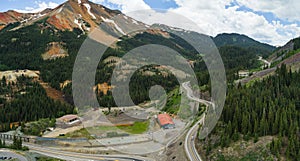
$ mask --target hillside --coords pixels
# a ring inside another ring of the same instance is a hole
[[[203,85],[207,83],[209,79],[204,61],[198,57],[196,51],[186,42],[176,35],[172,34],[173,31],[183,32],[191,36],[200,35],[193,32],[162,25],[154,25],[150,27],[127,16],[118,11],[109,9],[103,6],[87,1],[82,1],[79,4],[77,0],[70,0],[53,9],[49,9],[39,13],[32,14],[32,15],[39,15],[31,19],[22,18],[22,22],[14,21],[6,25],[0,32],[0,61],[0,70],[17,69],[32,69],[41,71],[41,78],[55,88],[60,90],[60,84],[71,79],[72,67],[81,44],[85,39],[88,33],[96,27],[100,26],[98,36],[105,36],[107,39],[118,40],[117,44],[108,50],[104,59],[109,56],[114,56],[121,57],[127,52],[136,47],[147,44],[159,44],[170,47],[180,53],[186,58],[194,62],[195,72],[197,73],[200,84]],[[225,46],[219,46],[221,55],[228,70],[229,78],[233,77],[237,70],[242,69],[250,69],[259,67],[258,61],[256,60],[261,50],[249,47],[254,43],[258,46],[265,46],[262,44],[249,38],[244,41],[243,45],[233,44],[229,39],[221,38],[225,35],[220,35],[215,39],[224,40]],[[111,74],[113,67],[100,62],[99,66],[106,67],[96,72],[100,75],[104,75],[104,77],[96,76],[96,83],[109,83]],[[146,32],[132,34],[116,39],[133,28],[140,28]],[[68,91],[67,95],[71,95],[70,90],[63,90]],[[21,38],[17,35],[23,35]],[[245,38],[245,36],[237,36]]]
[[[268,60],[273,62],[280,61],[285,58],[289,57],[290,55],[288,54],[289,52],[298,50],[300,47],[300,38],[297,38],[293,39],[288,42],[283,46],[276,49],[273,54],[269,56]]]
[[[300,137],[299,126],[299,121],[296,120],[300,118],[299,107],[299,95],[297,91],[299,87],[300,52],[299,47],[300,37],[287,42],[284,46],[278,48],[270,55],[268,60],[272,63],[271,67],[254,73],[249,77],[239,80],[242,84],[236,84],[236,86],[229,86],[228,93],[222,115],[219,123],[209,137],[198,142],[199,151],[208,160],[298,160],[300,154],[298,149]]]
[[[62,86],[60,85],[72,79],[72,73],[73,65],[80,47],[90,31],[96,27],[100,37],[105,36],[114,40],[118,40],[119,36],[123,35],[133,28],[143,28],[145,32],[135,33],[121,37],[115,46],[108,49],[104,57],[99,63],[96,78],[96,84],[110,83],[112,71],[115,65],[111,61],[105,62],[107,57],[121,57],[130,50],[141,45],[157,43],[170,47],[188,57],[194,57],[190,52],[179,44],[180,38],[161,30],[148,28],[146,25],[123,14],[119,11],[111,10],[103,6],[87,1],[81,1],[69,0],[54,9],[49,9],[43,12],[28,14],[29,16],[14,18],[8,13],[3,14],[5,18],[2,24],[3,28],[0,31],[0,71],[23,69],[29,69],[39,71],[39,81],[29,79],[21,86],[18,81],[16,85],[4,83],[1,84],[6,90],[1,91],[0,105],[5,112],[5,117],[1,115],[0,131],[6,131],[10,129],[9,122],[22,122],[36,121],[42,118],[57,117],[73,112],[72,87],[72,83]],[[161,73],[156,68],[147,68],[143,69],[146,73],[155,73],[149,75],[139,72],[134,75],[134,86],[132,86],[132,98],[136,104],[149,100],[148,91],[153,84],[157,83],[163,86],[170,91],[178,85],[175,78],[168,72],[164,72],[160,77],[157,73]],[[97,94],[101,107],[116,106],[111,96],[111,90],[104,93],[98,89]],[[17,116],[15,107],[23,111],[30,111],[31,115],[23,114]],[[30,96],[31,102],[26,103],[26,106],[22,106]],[[37,15],[32,18],[29,17],[32,15]],[[6,78],[0,78],[5,82]],[[60,101],[69,103],[70,104],[61,103]],[[15,88],[15,90],[8,90],[11,88]],[[53,109],[48,107],[53,105]],[[35,112],[40,111],[40,115]],[[31,92],[35,90],[39,92]],[[27,93],[22,95],[19,93]],[[11,97],[4,97],[7,95]]]
[[[32,18],[34,14],[26,13],[28,14],[20,13],[15,11],[9,10],[9,11],[1,13],[0,14],[0,30],[7,26],[8,25],[14,23],[21,22],[25,22],[26,19],[28,19]]]
[[[3,12],[4,18],[2,24],[3,28],[0,31],[0,70],[10,70],[23,69],[36,70],[40,72],[40,79],[48,85],[55,89],[51,90],[55,97],[52,97],[61,101],[64,98],[69,104],[73,105],[72,94],[72,75],[73,65],[80,47],[90,32],[96,29],[98,37],[105,39],[109,42],[112,40],[116,42],[113,46],[109,47],[98,65],[95,78],[95,89],[99,103],[103,107],[116,106],[110,90],[104,93],[96,87],[97,84],[107,84],[110,86],[112,73],[117,63],[122,61],[122,56],[129,51],[140,46],[151,44],[157,44],[168,47],[176,51],[191,62],[199,82],[200,86],[206,86],[205,89],[209,89],[209,75],[205,63],[192,46],[173,32],[178,30],[178,34],[184,33],[190,36],[207,36],[193,32],[162,25],[157,25],[149,26],[125,15],[119,11],[109,9],[104,6],[83,0],[79,4],[77,0],[69,0],[53,9],[48,9],[39,13],[21,14],[17,18],[12,16],[13,11]],[[147,66],[135,72],[132,79],[130,95],[134,103],[138,104],[149,100],[148,92],[151,86],[155,84],[159,84],[165,88],[167,92],[173,91],[179,84],[173,74],[165,71],[165,68],[153,66]],[[241,46],[227,42],[224,43],[232,46],[220,46],[220,51],[226,67],[228,71],[228,78],[234,77],[234,73],[240,69],[257,68],[257,54],[256,50],[249,50],[243,46],[252,46],[246,42]],[[144,32],[139,32],[127,34],[130,31],[137,28]],[[37,106],[33,105],[27,109],[38,111]],[[10,103],[8,100],[2,100],[2,104],[6,106]],[[49,88],[42,85],[37,88],[43,87],[46,88],[46,95],[49,94]],[[20,121],[27,121],[20,117],[15,118]],[[45,115],[30,119],[34,121]],[[61,86],[64,82],[69,82],[67,85]],[[59,104],[62,108],[56,108],[61,110],[65,106]],[[89,38],[97,41],[93,36]],[[107,42],[100,42],[105,45]],[[130,68],[135,70],[134,66]],[[54,111],[58,113],[61,111]]]
[[[275,50],[275,47],[264,43],[259,42],[245,35],[238,34],[234,33],[229,34],[227,33],[222,33],[224,34],[220,34],[215,37],[213,37],[213,39],[215,43],[218,47],[229,46],[235,46],[240,47],[246,49],[254,50],[255,51],[257,55],[262,55],[260,56],[266,57]]]
[[[299,121],[300,116],[299,109],[299,81],[300,76],[299,72],[292,73],[284,64],[276,70],[274,75],[266,78],[261,81],[258,81],[248,86],[233,86],[229,87],[225,105],[220,119],[218,124],[214,129],[210,136],[200,142],[201,146],[205,148],[200,150],[207,160],[292,160],[296,160],[300,157],[299,146],[300,135],[299,126]]]
[[[300,68],[300,38],[296,38],[289,41],[284,45],[283,46],[276,49],[267,59],[271,64],[270,68],[255,72],[249,77],[238,80],[237,82],[241,82],[243,84],[257,80],[261,80],[261,79],[274,74],[277,68],[281,67],[283,64],[285,65],[294,72],[299,70]]]
[[[247,36],[234,33],[230,34],[224,33],[225,34],[220,34],[215,37],[211,37],[219,51],[226,69],[227,77],[227,81],[231,82],[237,78],[236,73],[240,70],[256,70],[260,68],[262,64],[258,59],[260,55],[261,56],[266,57],[270,56],[275,49],[275,47],[255,40]],[[168,32],[175,33],[179,35],[185,34],[192,38],[196,35],[205,37],[206,35],[199,34],[193,31],[190,31],[174,27],[172,27],[162,24],[155,24],[150,27],[161,29]],[[194,52],[193,47],[183,41],[180,45],[190,52],[190,55],[195,55],[195,50]],[[200,59],[201,60],[196,60],[195,65],[195,69],[200,68],[200,71],[206,70],[204,62]],[[190,58],[193,59],[193,57]]]

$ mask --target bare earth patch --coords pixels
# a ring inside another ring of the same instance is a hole
[[[223,148],[219,147],[216,148],[211,151],[209,157],[208,155],[209,160],[218,160],[220,155],[221,155],[228,159],[230,158],[233,159],[241,159],[246,157],[250,158],[253,157],[253,158],[257,157],[262,158],[269,157],[273,158],[267,145],[271,143],[273,138],[275,137],[271,136],[263,136],[265,137],[260,137],[258,142],[254,143],[252,139],[248,141],[240,140],[236,142],[232,143],[227,147]],[[201,150],[203,151],[200,151],[201,156],[205,157],[205,151]]]
[[[62,58],[68,56],[68,55],[67,51],[63,48],[63,44],[59,42],[51,42],[50,44],[49,42],[46,53],[43,54],[42,57],[45,61],[46,60],[60,58]]]

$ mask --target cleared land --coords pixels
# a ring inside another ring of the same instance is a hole
[[[129,134],[140,134],[145,133],[148,129],[149,125],[149,121],[145,121],[143,122],[135,122],[133,125],[129,126],[100,126],[94,127],[82,128],[78,130],[65,134],[65,136],[60,136],[60,138],[84,138],[93,139],[93,137],[91,137],[91,133],[92,134],[98,133],[97,134],[105,136],[107,133],[114,132],[120,133],[125,132]]]

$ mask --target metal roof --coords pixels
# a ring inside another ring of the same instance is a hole
[[[58,119],[58,120],[63,121],[68,121],[78,118],[78,116],[76,115],[67,115],[63,116],[59,118]]]

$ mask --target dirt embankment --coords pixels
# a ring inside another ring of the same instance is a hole
[[[68,54],[66,50],[65,50],[63,46],[66,44],[59,42],[52,42],[47,45],[47,49],[45,50],[47,50],[42,56],[43,59],[46,60],[52,59],[61,58],[68,56]]]
[[[61,101],[59,102],[66,103],[66,101],[64,99],[64,94],[60,91],[51,87],[48,83],[43,82],[42,80],[38,80],[39,84],[43,85],[42,86],[45,90],[47,94],[47,96],[54,100]]]

